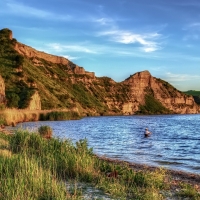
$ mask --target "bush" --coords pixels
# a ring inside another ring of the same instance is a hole
[[[7,105],[9,108],[14,108],[12,107],[18,108],[19,104],[20,98],[15,92],[6,91]]]
[[[42,126],[38,128],[38,131],[41,136],[45,138],[50,139],[52,136],[53,131],[52,131],[51,127],[47,126]]]
[[[41,114],[40,116],[40,120],[44,121],[51,120],[49,121],[54,121],[69,120],[80,119],[80,117],[78,113],[73,111],[63,112],[54,111],[54,112],[47,113],[45,116],[45,114]]]

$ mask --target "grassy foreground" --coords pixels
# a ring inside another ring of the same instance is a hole
[[[167,175],[165,170],[159,169],[152,171],[133,171],[126,163],[116,164],[105,161],[98,158],[93,154],[92,149],[89,149],[86,140],[81,140],[74,145],[68,140],[63,140],[55,138],[47,139],[42,138],[38,133],[32,133],[22,130],[18,130],[12,135],[6,135],[0,132],[0,200],[28,200],[51,200],[84,199],[82,195],[82,190],[77,189],[76,184],[83,182],[92,185],[107,194],[114,199],[154,200],[165,199],[166,194],[169,194],[170,186],[166,180]],[[184,185],[178,193],[172,195],[176,195],[177,199],[184,197],[191,199],[200,199],[198,193],[193,187]]]

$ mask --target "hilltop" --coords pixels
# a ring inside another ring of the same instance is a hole
[[[192,96],[183,93],[179,91],[167,82],[152,76],[149,71],[144,71],[135,73],[125,80],[121,82],[116,82],[108,77],[96,77],[94,72],[87,72],[84,68],[77,65],[63,57],[48,54],[35,49],[19,42],[12,36],[12,31],[8,29],[2,29],[0,32],[0,40],[1,44],[0,49],[0,80],[0,101],[1,107],[34,110],[42,110],[63,109],[78,112],[81,116],[98,115],[121,115],[144,114],[195,113],[199,113],[199,107],[195,102]]]

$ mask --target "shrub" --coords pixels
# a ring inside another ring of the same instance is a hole
[[[19,100],[20,102],[20,97],[14,92],[6,91],[7,105],[9,108],[15,107],[18,108]]]
[[[63,111],[57,112],[59,111],[56,111],[48,113],[45,115],[46,114],[41,114],[40,116],[40,120],[45,121],[49,120],[52,121],[70,120],[75,119],[80,119],[80,117],[78,113],[74,111],[62,112]]]
[[[38,131],[41,136],[48,139],[52,137],[52,135],[53,131],[52,131],[51,127],[47,126],[42,126],[38,128]]]

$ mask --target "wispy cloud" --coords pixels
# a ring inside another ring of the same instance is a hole
[[[50,49],[55,51],[58,52],[79,52],[91,54],[96,54],[97,52],[93,49],[91,49],[84,46],[86,45],[64,45],[57,43],[51,43],[47,45]]]
[[[141,45],[141,49],[145,52],[152,52],[161,49],[160,45],[156,40],[161,37],[161,35],[157,33],[138,34],[129,31],[117,30],[110,30],[108,31],[103,31],[98,33],[97,35],[100,36],[109,36],[111,41],[124,44],[133,44],[135,43]]]
[[[167,80],[174,82],[179,82],[192,80],[196,79],[200,79],[200,75],[196,75],[182,74],[174,74],[170,72],[167,72],[166,75]]]
[[[92,20],[95,22],[101,25],[109,25],[113,24],[113,20],[109,18],[102,17],[102,18]]]
[[[200,22],[193,22],[189,24],[184,27],[183,30],[186,31],[187,34],[183,37],[184,42],[185,41],[192,40],[199,40],[200,38]]]
[[[67,55],[61,55],[61,56],[66,58],[70,60],[77,60],[81,58],[79,57],[78,57]]]
[[[8,9],[7,12],[12,12],[12,14],[28,16],[31,16],[41,18],[47,19],[62,20],[69,20],[71,18],[70,15],[61,15],[57,14],[47,11],[43,10],[33,7],[28,6],[24,4],[21,4],[17,2],[13,1],[10,1],[6,4]]]

